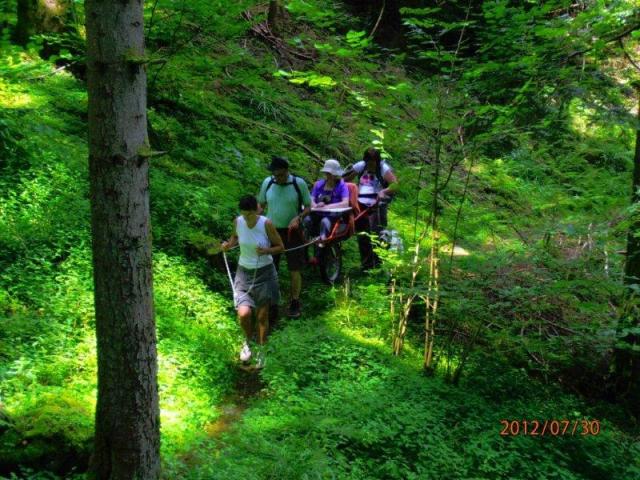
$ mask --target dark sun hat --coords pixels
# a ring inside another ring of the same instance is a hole
[[[277,156],[273,156],[270,164],[267,168],[269,169],[267,170],[273,171],[281,169],[288,169],[289,167],[289,161],[285,158]]]

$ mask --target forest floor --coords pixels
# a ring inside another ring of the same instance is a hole
[[[213,435],[184,454],[188,459],[173,475],[188,478],[226,478],[230,475],[252,475],[259,478],[539,478],[593,478],[608,478],[610,467],[599,469],[586,459],[603,454],[634,455],[625,446],[627,434],[618,429],[625,424],[624,414],[601,403],[588,402],[528,376],[524,370],[515,370],[481,353],[459,387],[444,383],[441,372],[434,377],[423,376],[421,352],[409,346],[402,359],[390,355],[390,346],[381,340],[373,320],[385,307],[370,300],[363,306],[361,294],[369,289],[384,290],[385,276],[358,276],[332,290],[319,282],[314,272],[306,272],[303,318],[281,321],[269,340],[270,347],[266,369],[249,373],[239,370],[231,405],[225,404]],[[569,420],[570,427],[565,435],[503,435],[503,420],[524,420]],[[580,426],[582,417],[598,422],[598,434],[571,432],[574,424]],[[633,478],[635,466],[628,466],[620,478]],[[568,460],[577,455],[584,459],[582,463]]]

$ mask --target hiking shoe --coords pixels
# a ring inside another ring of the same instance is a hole
[[[249,361],[251,359],[252,353],[246,340],[243,344],[239,357],[241,362],[245,363]]]
[[[291,318],[299,318],[301,315],[301,308],[300,301],[296,299],[292,299],[289,306],[288,313],[288,317]]]
[[[258,352],[257,350],[256,359],[256,368],[261,369],[262,367],[263,369],[266,364],[266,356],[264,348],[260,345]]]

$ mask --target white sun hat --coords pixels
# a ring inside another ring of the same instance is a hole
[[[333,175],[338,177],[342,176],[343,172],[339,162],[334,159],[328,159],[325,163],[323,169],[322,167],[321,172],[329,173]]]

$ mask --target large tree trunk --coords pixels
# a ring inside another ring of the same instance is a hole
[[[285,10],[281,0],[270,0],[269,4],[268,17],[268,24],[271,30],[275,33],[280,33],[283,20],[285,16]]]
[[[15,39],[17,43],[24,45],[28,42],[31,36],[37,33],[58,33],[63,31],[69,18],[70,6],[70,0],[18,0],[17,5],[17,22],[15,34]]]
[[[636,236],[640,233],[640,220],[636,214],[635,219],[630,226],[628,234],[627,247],[627,255],[625,267],[625,284],[640,284],[640,237]],[[636,131],[636,142],[635,149],[631,199],[632,204],[640,204],[640,126]],[[637,92],[639,99],[638,121],[640,122],[640,87],[638,87]]]
[[[640,286],[640,226],[640,218],[636,212],[629,228],[627,242],[627,253],[624,274],[624,282],[626,289],[626,296],[618,330],[622,347],[616,350],[616,372],[618,393],[624,402],[632,406],[636,417],[640,418],[640,355],[636,350],[640,344],[640,335],[636,332],[640,325],[640,310],[639,305],[640,299],[637,291],[633,286]],[[640,127],[636,127],[636,139],[631,200],[632,204],[640,204]],[[638,110],[638,121],[640,121],[640,85],[635,85],[639,103]]]
[[[94,279],[98,361],[98,397],[96,413],[95,449],[93,466],[97,479],[156,479],[159,475],[159,413],[157,379],[156,339],[153,306],[148,170],[146,127],[146,75],[144,65],[143,0],[86,0],[87,62],[89,105],[89,149]]]
[[[386,47],[401,48],[406,42],[405,33],[405,29],[400,11],[401,6],[409,6],[410,2],[405,2],[401,5],[400,0],[345,0],[345,3],[352,6],[355,14],[368,17],[369,21],[371,25],[370,30],[377,43]]]

